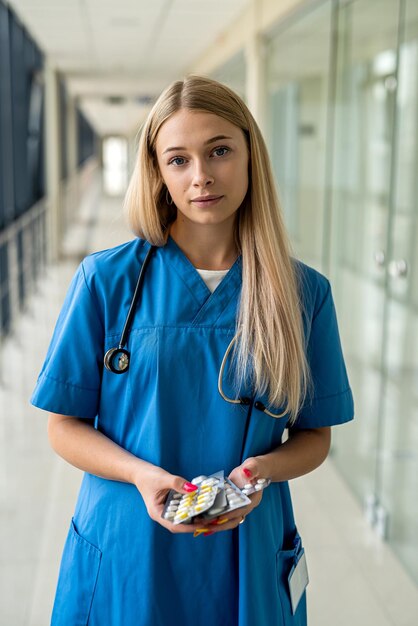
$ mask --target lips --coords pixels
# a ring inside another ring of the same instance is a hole
[[[203,196],[200,196],[192,199],[193,202],[204,202],[221,198],[223,196],[215,195],[207,195]]]

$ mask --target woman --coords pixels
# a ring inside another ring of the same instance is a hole
[[[69,462],[86,471],[64,549],[52,620],[53,625],[130,626],[207,626],[277,626],[306,623],[305,583],[299,588],[292,615],[288,575],[303,553],[294,520],[287,481],[319,467],[329,452],[331,426],[353,419],[353,402],[342,355],[330,286],[325,277],[292,257],[282,220],[266,147],[254,118],[239,97],[228,88],[208,78],[190,76],[169,86],[158,99],[142,129],[137,161],[124,202],[136,239],[115,248],[90,255],[81,264],[71,284],[31,401],[49,412],[48,432],[52,448]],[[222,469],[238,486],[267,476],[273,481],[266,490],[250,495],[251,503],[208,524],[201,520],[175,525],[161,516],[170,488],[184,494],[196,488],[190,481],[199,474],[209,475]],[[151,246],[155,246],[144,271],[139,300],[126,342],[120,340],[140,269]],[[126,368],[125,349],[130,353],[129,366],[122,374],[109,370]],[[289,436],[282,444],[282,435],[287,427]],[[121,343],[122,351],[110,352]]]

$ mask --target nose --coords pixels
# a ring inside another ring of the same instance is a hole
[[[196,162],[193,174],[193,184],[195,187],[202,188],[214,182],[214,178],[211,173],[207,164],[203,163],[200,161],[196,161]]]

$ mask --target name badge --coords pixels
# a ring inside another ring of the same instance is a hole
[[[309,582],[309,578],[308,573],[305,553],[304,549],[300,547],[300,548],[296,555],[294,564],[288,576],[288,582],[293,616],[295,614],[300,600]]]

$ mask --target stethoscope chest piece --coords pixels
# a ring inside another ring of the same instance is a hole
[[[130,358],[130,354],[127,350],[120,347],[116,347],[108,350],[104,357],[104,363],[107,369],[116,374],[121,374],[127,371],[129,367]]]

